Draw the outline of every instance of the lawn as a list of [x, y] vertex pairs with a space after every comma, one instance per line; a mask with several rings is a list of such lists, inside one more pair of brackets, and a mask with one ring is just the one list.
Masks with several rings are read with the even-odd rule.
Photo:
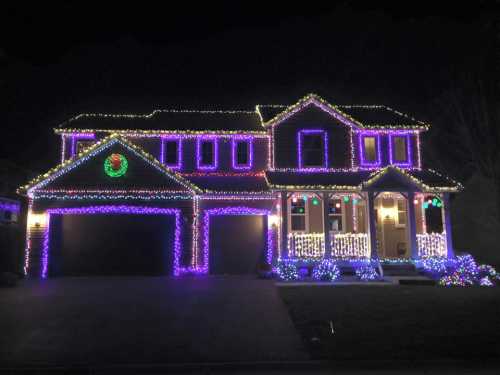
[[350, 359], [371, 360], [479, 360], [486, 361], [500, 358], [500, 288], [444, 288], [428, 286], [399, 286], [377, 287], [362, 286], [326, 287], [288, 287], [279, 287], [279, 292], [288, 308], [293, 321], [312, 357], [318, 359], [346, 360]]

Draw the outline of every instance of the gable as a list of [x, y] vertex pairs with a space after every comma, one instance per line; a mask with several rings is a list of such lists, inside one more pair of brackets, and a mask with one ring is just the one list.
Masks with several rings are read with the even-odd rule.
[[416, 180], [414, 180], [399, 169], [392, 167], [387, 167], [376, 173], [364, 183], [365, 189], [363, 190], [382, 191], [423, 191]]
[[[47, 173], [38, 177], [29, 184], [21, 189], [30, 192], [43, 189], [66, 190], [96, 190], [100, 191], [149, 190], [157, 190], [193, 193], [199, 189], [176, 173], [166, 168], [157, 160], [136, 146], [116, 135], [113, 135], [104, 139], [82, 153], [75, 159], [65, 162]], [[117, 154], [126, 160], [127, 167], [122, 176], [112, 176], [105, 171], [105, 160], [113, 154]]]
[[274, 126], [272, 131], [274, 146], [274, 164], [275, 168], [299, 168], [298, 153], [298, 132], [302, 130], [321, 130], [327, 134], [327, 138], [328, 168], [347, 168], [351, 166], [350, 138], [350, 126], [344, 124], [316, 106], [310, 105], [285, 120], [277, 126]]

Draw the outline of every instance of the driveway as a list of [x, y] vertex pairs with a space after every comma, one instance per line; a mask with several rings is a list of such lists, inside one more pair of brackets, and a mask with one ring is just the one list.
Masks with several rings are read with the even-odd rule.
[[163, 278], [148, 277], [53, 278], [45, 281], [26, 280], [17, 288], [0, 290], [0, 367], [24, 365], [43, 366], [94, 366], [120, 364], [162, 364], [176, 362], [223, 362], [303, 360], [308, 358], [273, 282], [244, 277]]

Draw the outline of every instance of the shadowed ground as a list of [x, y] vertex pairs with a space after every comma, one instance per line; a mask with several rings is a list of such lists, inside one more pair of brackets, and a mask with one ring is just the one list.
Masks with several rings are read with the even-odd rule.
[[87, 366], [170, 363], [175, 362], [260, 361], [301, 360], [308, 358], [284, 306], [272, 281], [257, 280], [253, 278], [233, 277], [183, 278], [179, 279], [154, 277], [88, 277], [52, 279], [44, 281], [27, 280], [17, 288], [0, 289], [0, 367], [22, 366]]
[[[301, 334], [313, 358], [336, 360], [392, 360], [451, 360], [487, 362], [500, 359], [500, 288], [445, 288], [430, 286], [399, 286], [377, 287], [362, 286], [340, 287], [282, 287], [278, 290], [288, 307], [294, 323]], [[330, 320], [335, 333], [331, 335]]]

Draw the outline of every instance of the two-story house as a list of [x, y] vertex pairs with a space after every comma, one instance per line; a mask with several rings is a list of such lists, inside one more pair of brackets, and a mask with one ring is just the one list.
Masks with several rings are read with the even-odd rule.
[[430, 126], [388, 107], [375, 105], [332, 105], [312, 93], [291, 106], [259, 105], [252, 111], [157, 110], [145, 115], [117, 114], [79, 114], [54, 129], [61, 146], [61, 163], [19, 190], [29, 198], [28, 228], [25, 269], [27, 274], [42, 277], [62, 275], [97, 274], [238, 274], [253, 273], [259, 263], [273, 263], [284, 258], [315, 260], [333, 258], [346, 262], [370, 258], [394, 262], [430, 256], [453, 256], [448, 194], [461, 190], [460, 184], [422, 165], [421, 136]]

